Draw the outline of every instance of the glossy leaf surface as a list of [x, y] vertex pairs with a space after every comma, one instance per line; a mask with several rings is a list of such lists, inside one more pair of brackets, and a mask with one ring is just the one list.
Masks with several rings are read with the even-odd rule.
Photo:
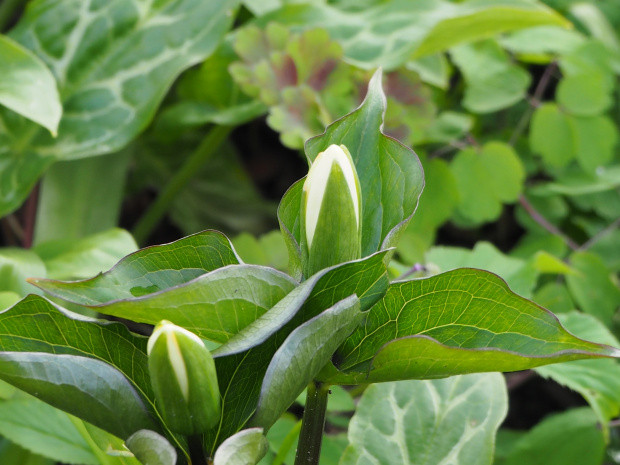
[[256, 465], [266, 453], [268, 449], [267, 439], [263, 436], [263, 432], [262, 428], [248, 428], [228, 438], [218, 449], [215, 454], [213, 461], [213, 465]]
[[127, 439], [126, 444], [129, 449], [143, 465], [175, 465], [177, 461], [177, 453], [173, 446], [162, 436], [153, 431], [147, 430], [139, 430]]

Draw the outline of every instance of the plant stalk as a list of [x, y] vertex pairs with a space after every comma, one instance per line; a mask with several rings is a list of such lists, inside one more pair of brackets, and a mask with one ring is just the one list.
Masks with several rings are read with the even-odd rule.
[[198, 147], [190, 156], [179, 170], [174, 175], [161, 192], [157, 198], [137, 223], [132, 232], [138, 244], [143, 244], [166, 213], [175, 198], [179, 193], [197, 173], [204, 163], [206, 163], [217, 151], [233, 129], [231, 126], [218, 126], [213, 127], [205, 137]]
[[329, 390], [328, 386], [323, 383], [314, 381], [308, 387], [307, 398], [303, 416], [299, 442], [296, 455], [295, 465], [318, 465], [320, 456], [325, 420]]

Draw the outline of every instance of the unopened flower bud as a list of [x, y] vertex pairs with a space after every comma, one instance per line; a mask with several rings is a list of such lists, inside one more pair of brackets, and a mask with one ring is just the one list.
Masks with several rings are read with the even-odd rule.
[[171, 431], [186, 435], [193, 435], [206, 432], [219, 422], [221, 410], [221, 402], [215, 366], [212, 356], [200, 338], [194, 334], [167, 321], [162, 321], [156, 327], [148, 342], [149, 372], [157, 404], [165, 423]]
[[310, 169], [303, 188], [301, 211], [302, 260], [304, 274], [306, 278], [320, 270], [337, 264], [360, 258], [361, 254], [361, 190], [354, 163], [345, 145], [331, 145], [317, 156]]

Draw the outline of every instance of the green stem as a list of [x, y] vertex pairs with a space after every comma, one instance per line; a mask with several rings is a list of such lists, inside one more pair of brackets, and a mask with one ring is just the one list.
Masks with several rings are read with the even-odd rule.
[[169, 209], [173, 201], [178, 194], [197, 173], [204, 163], [208, 161], [220, 147], [229, 135], [233, 128], [229, 126], [214, 126], [205, 137], [199, 146], [190, 156], [180, 169], [175, 174], [143, 216], [142, 216], [133, 230], [133, 234], [137, 242], [142, 245]]
[[13, 17], [17, 9], [24, 0], [5, 0], [2, 2], [0, 2], [0, 32], [5, 31], [6, 26]]
[[298, 438], [301, 428], [302, 422], [301, 420], [296, 423], [283, 440], [276, 456], [272, 461], [271, 465], [282, 465], [286, 459], [286, 457], [294, 442]]
[[314, 381], [308, 387], [307, 398], [303, 416], [299, 442], [296, 455], [295, 465], [318, 465], [320, 456], [329, 390], [328, 385]]

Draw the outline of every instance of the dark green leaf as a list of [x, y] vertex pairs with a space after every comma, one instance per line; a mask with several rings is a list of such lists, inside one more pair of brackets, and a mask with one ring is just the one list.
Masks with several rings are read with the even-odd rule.
[[332, 374], [334, 383], [349, 384], [353, 381], [366, 383], [404, 379], [422, 379], [439, 378], [456, 374], [492, 371], [516, 371], [558, 362], [591, 358], [620, 357], [619, 349], [578, 339], [564, 329], [553, 314], [531, 302], [512, 293], [502, 279], [490, 273], [472, 269], [460, 269], [425, 279], [393, 283], [384, 298], [370, 311], [365, 324], [357, 329], [336, 354], [336, 365], [350, 376]]
[[423, 465], [488, 465], [492, 463], [495, 434], [507, 411], [507, 395], [503, 378], [500, 374], [493, 373], [452, 377], [444, 380], [413, 381], [372, 385], [364, 392], [350, 425], [349, 434], [350, 444], [340, 461], [340, 465], [353, 465], [371, 463], [390, 465], [410, 464]]
[[141, 429], [152, 429], [156, 427], [143, 400], [124, 375], [111, 365], [92, 358], [62, 354], [52, 354], [36, 352], [0, 352], [0, 378], [54, 406], [79, 417], [117, 436], [124, 438]]
[[359, 323], [361, 318], [359, 299], [354, 295], [337, 303], [292, 331], [273, 357], [264, 378], [255, 415], [251, 421], [252, 425], [260, 426], [267, 430], [273, 425], [280, 416], [294, 401], [330, 359], [337, 348], [350, 334]]
[[47, 280], [32, 279], [31, 282], [46, 291], [84, 306], [104, 304], [111, 301], [145, 295], [184, 284], [206, 273], [225, 266], [239, 263], [239, 259], [226, 236], [216, 231], [205, 231], [168, 244], [145, 248], [126, 257], [110, 270], [89, 280], [69, 283]]
[[422, 168], [418, 158], [412, 150], [382, 133], [383, 116], [386, 109], [386, 101], [381, 85], [381, 72], [377, 71], [370, 82], [365, 100], [358, 109], [330, 125], [323, 134], [307, 141], [305, 148], [309, 160], [313, 161], [319, 153], [327, 149], [331, 144], [344, 145], [348, 148], [355, 164], [361, 187], [362, 207], [362, 257], [372, 253], [395, 245], [401, 232], [411, 218], [416, 207], [424, 184]]

